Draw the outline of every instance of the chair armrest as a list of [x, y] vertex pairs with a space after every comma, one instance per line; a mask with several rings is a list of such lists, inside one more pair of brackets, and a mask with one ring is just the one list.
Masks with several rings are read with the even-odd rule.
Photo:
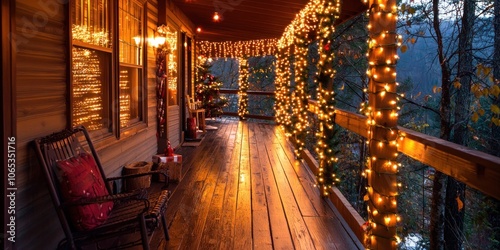
[[98, 204], [106, 202], [120, 202], [139, 201], [143, 201], [145, 204], [145, 209], [149, 208], [150, 204], [149, 203], [147, 189], [139, 189], [132, 192], [117, 194], [87, 198], [80, 199], [76, 201], [70, 202], [65, 202], [61, 205], [66, 207], [86, 205], [93, 204]]
[[165, 182], [163, 188], [166, 189], [169, 183], [169, 177], [166, 171], [166, 169], [160, 169], [158, 170], [153, 170], [148, 172], [125, 175], [114, 177], [110, 177], [105, 180], [106, 182], [110, 182], [118, 180], [124, 180], [132, 178], [150, 175], [156, 174], [160, 174], [164, 176], [165, 178]]

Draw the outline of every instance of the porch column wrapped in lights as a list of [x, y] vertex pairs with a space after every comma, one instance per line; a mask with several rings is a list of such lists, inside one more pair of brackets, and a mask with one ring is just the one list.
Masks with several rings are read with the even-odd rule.
[[316, 134], [317, 142], [315, 149], [319, 159], [319, 171], [317, 175], [317, 181], [324, 196], [328, 196], [331, 189], [334, 185], [340, 181], [337, 174], [338, 169], [337, 164], [338, 159], [337, 156], [336, 145], [338, 145], [337, 134], [335, 123], [335, 94], [333, 86], [333, 79], [336, 72], [333, 64], [334, 54], [331, 50], [331, 42], [333, 38], [335, 30], [334, 23], [339, 17], [341, 9], [340, 1], [336, 0], [323, 0], [317, 5], [316, 14], [319, 18], [318, 33], [316, 40], [319, 42], [318, 47], [318, 53], [319, 57], [317, 77], [317, 91], [318, 105], [317, 113], [319, 124], [319, 128]]
[[239, 98], [238, 103], [238, 115], [240, 119], [244, 119], [247, 114], [249, 113], [248, 108], [248, 96], [247, 92], [249, 88], [248, 77], [248, 62], [246, 58], [242, 57], [238, 59], [239, 63], [239, 87], [238, 94]]
[[290, 62], [290, 46], [285, 46], [287, 47], [280, 48], [276, 56], [276, 77], [275, 84], [276, 88], [275, 95], [275, 107], [274, 105], [276, 123], [280, 125], [284, 131], [290, 130], [284, 127], [291, 127], [290, 113], [288, 109], [291, 105], [290, 91], [291, 77], [292, 66]]
[[400, 218], [397, 212], [397, 200], [399, 185], [397, 178], [399, 164], [397, 159], [398, 153], [398, 137], [397, 120], [399, 107], [397, 105], [398, 99], [396, 77], [396, 63], [398, 59], [397, 51], [401, 38], [396, 32], [397, 9], [396, 0], [375, 0], [370, 2], [368, 32], [369, 30], [369, 48], [368, 55], [369, 68], [367, 72], [369, 79], [369, 86], [367, 90], [369, 97], [369, 105], [365, 105], [365, 113], [368, 118], [368, 140], [370, 155], [365, 173], [368, 181], [366, 200], [367, 201], [368, 219], [366, 231], [367, 233], [365, 245], [368, 249], [397, 249], [400, 240], [397, 234], [397, 228]]

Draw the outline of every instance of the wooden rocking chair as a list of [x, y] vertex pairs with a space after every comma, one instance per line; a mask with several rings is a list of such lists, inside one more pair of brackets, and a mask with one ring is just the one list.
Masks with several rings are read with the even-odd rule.
[[190, 97], [190, 95], [186, 95], [186, 104], [188, 109], [189, 117], [192, 118], [196, 118], [198, 127], [199, 130], [203, 130], [203, 132], [206, 132], [205, 117], [205, 109], [199, 107], [200, 105], [200, 101], [195, 101], [194, 97]]
[[165, 239], [169, 240], [165, 214], [169, 194], [167, 190], [161, 190], [155, 193], [148, 193], [148, 189], [139, 189], [129, 193], [113, 194], [111, 187], [114, 181], [154, 174], [165, 174], [165, 180], [169, 180], [165, 172], [159, 171], [110, 178], [106, 178], [99, 159], [88, 133], [82, 125], [70, 130], [66, 130], [35, 140], [36, 150], [49, 186], [52, 199], [66, 238], [61, 241], [58, 248], [67, 248], [76, 249], [94, 242], [99, 249], [103, 240], [129, 233], [140, 231], [142, 239], [131, 242], [122, 242], [120, 246], [110, 246], [114, 249], [128, 247], [133, 245], [142, 244], [143, 249], [149, 249], [149, 239], [153, 232], [161, 223]]

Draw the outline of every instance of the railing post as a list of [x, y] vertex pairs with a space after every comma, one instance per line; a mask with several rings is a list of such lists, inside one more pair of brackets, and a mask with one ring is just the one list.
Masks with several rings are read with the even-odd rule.
[[368, 213], [369, 217], [365, 246], [370, 249], [397, 249], [399, 241], [397, 234], [397, 226], [399, 219], [397, 212], [397, 201], [398, 189], [397, 174], [398, 168], [397, 155], [398, 151], [397, 146], [398, 133], [397, 124], [397, 115], [396, 70], [397, 52], [399, 37], [396, 33], [396, 21], [397, 9], [395, 0], [370, 0], [368, 32], [369, 30], [369, 50], [368, 55], [369, 67], [368, 71], [369, 83], [368, 91], [369, 95], [369, 105], [366, 111], [368, 118], [368, 139], [370, 155], [366, 172], [368, 180], [367, 195], [365, 199], [368, 203]]

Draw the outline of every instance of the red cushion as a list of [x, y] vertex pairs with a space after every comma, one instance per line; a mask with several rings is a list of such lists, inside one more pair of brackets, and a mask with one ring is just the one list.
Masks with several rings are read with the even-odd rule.
[[[109, 195], [99, 170], [92, 156], [87, 153], [82, 153], [69, 159], [56, 162], [60, 172], [59, 173], [61, 190], [63, 201], [72, 202], [78, 201], [83, 198], [92, 198]], [[70, 220], [75, 229], [80, 230], [90, 230], [104, 223], [108, 216], [113, 206], [113, 202], [104, 202], [106, 203], [84, 205], [78, 206], [73, 206], [69, 208]]]

